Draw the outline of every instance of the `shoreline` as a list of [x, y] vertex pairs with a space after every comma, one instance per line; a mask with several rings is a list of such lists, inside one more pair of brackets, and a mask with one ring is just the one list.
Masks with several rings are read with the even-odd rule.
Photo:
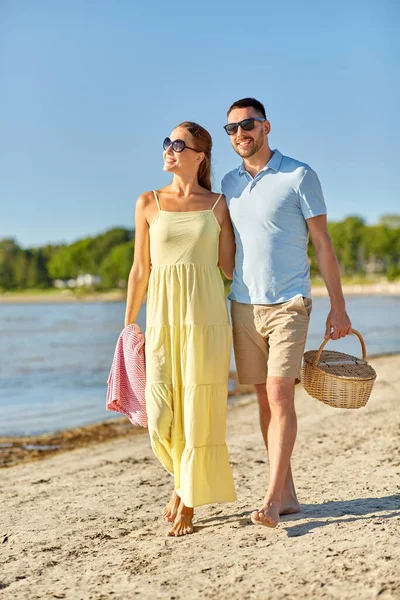
[[[143, 433], [147, 433], [147, 428], [135, 427], [131, 424], [127, 417], [114, 412], [114, 416], [109, 419], [72, 428], [60, 429], [35, 435], [0, 435], [0, 469], [7, 468], [44, 459], [64, 452], [126, 437], [134, 437]], [[228, 409], [238, 405], [248, 398], [254, 395], [253, 386], [238, 384], [236, 372], [231, 371], [228, 375], [230, 379], [236, 382], [235, 387], [228, 392]]]
[[[82, 303], [105, 302], [126, 302], [126, 292], [116, 290], [108, 292], [87, 293], [77, 296], [70, 290], [56, 291], [51, 290], [45, 292], [31, 293], [5, 292], [0, 294], [0, 304], [59, 304]], [[344, 295], [352, 296], [383, 295], [400, 296], [400, 282], [381, 282], [379, 283], [351, 284], [344, 284], [342, 287]], [[312, 285], [312, 297], [327, 297], [328, 293], [325, 285]]]
[[133, 427], [127, 418], [121, 415], [109, 420], [70, 429], [66, 429], [32, 436], [0, 436], [0, 469], [9, 468], [14, 466], [38, 461], [55, 455], [96, 444], [129, 437], [134, 437], [148, 431], [143, 428]]
[[[35, 462], [59, 454], [90, 446], [125, 438], [135, 438], [140, 435], [147, 432], [147, 428], [134, 427], [127, 418], [122, 415], [113, 417], [108, 420], [69, 429], [62, 429], [37, 435], [23, 436], [0, 436], [0, 470], [10, 468], [20, 464]], [[255, 394], [252, 386], [237, 383], [236, 387], [228, 392], [228, 413], [242, 406], [255, 402]], [[400, 352], [368, 356], [368, 362], [379, 363], [389, 360], [400, 365]], [[301, 383], [296, 388], [296, 394], [305, 393]], [[237, 381], [236, 373], [231, 372], [229, 376]]]
[[[70, 429], [66, 429], [30, 436], [0, 436], [0, 470], [14, 467], [20, 465], [39, 461], [80, 448], [90, 447], [126, 438], [132, 440], [146, 433], [148, 428], [136, 427], [131, 424], [127, 417], [122, 415], [111, 419]], [[235, 396], [235, 401], [228, 403], [228, 411], [253, 401], [255, 397], [254, 392]]]

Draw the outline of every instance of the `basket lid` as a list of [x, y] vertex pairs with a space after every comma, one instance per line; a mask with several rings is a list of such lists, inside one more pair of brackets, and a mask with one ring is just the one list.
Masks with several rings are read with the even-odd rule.
[[[323, 350], [320, 357], [318, 364], [313, 366], [325, 373], [333, 376], [351, 379], [355, 379], [366, 380], [375, 379], [376, 373], [374, 369], [364, 360], [348, 354], [336, 351], [328, 350]], [[309, 364], [313, 364], [317, 354], [318, 350], [309, 350], [304, 355], [304, 361]]]

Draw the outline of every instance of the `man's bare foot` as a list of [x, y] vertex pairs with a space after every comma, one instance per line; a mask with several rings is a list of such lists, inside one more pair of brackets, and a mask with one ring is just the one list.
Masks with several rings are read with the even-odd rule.
[[162, 517], [164, 521], [169, 522], [174, 522], [176, 517], [181, 500], [175, 490], [172, 491], [171, 497], [169, 501], [165, 507], [162, 513]]
[[283, 502], [282, 501], [281, 506], [279, 514], [283, 516], [284, 515], [295, 514], [301, 512], [301, 511], [300, 505], [297, 500], [295, 501], [288, 501], [287, 503]]
[[186, 507], [181, 500], [179, 507], [172, 529], [168, 532], [168, 536], [176, 537], [181, 536], [187, 535], [193, 533], [193, 523], [192, 523], [194, 512], [194, 508]]
[[285, 481], [284, 487], [282, 491], [280, 507], [280, 515], [286, 515], [298, 513], [300, 512], [300, 505], [298, 501], [294, 484], [292, 474], [290, 469], [287, 477]]
[[254, 524], [258, 525], [262, 525], [267, 527], [274, 528], [278, 525], [279, 521], [279, 504], [270, 501], [269, 502], [265, 502], [262, 508], [258, 510], [252, 512], [251, 516], [251, 520]]

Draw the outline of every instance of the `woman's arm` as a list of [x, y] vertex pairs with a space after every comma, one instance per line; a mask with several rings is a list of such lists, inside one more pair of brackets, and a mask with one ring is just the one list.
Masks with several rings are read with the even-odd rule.
[[136, 322], [137, 317], [147, 289], [150, 272], [150, 249], [149, 226], [146, 217], [146, 211], [149, 201], [147, 194], [144, 194], [137, 199], [135, 214], [135, 236], [134, 261], [128, 278], [127, 299], [125, 318], [125, 326]]
[[219, 243], [219, 251], [218, 266], [220, 267], [227, 279], [233, 279], [233, 274], [235, 262], [235, 241], [233, 229], [228, 207], [224, 196], [223, 196], [215, 209], [217, 219], [221, 227]]

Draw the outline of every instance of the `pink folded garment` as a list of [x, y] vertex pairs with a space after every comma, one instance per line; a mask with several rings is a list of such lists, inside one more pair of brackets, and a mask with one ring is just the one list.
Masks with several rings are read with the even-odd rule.
[[146, 373], [145, 368], [145, 353], [144, 348], [145, 338], [137, 324], [131, 324], [124, 328], [118, 339], [108, 380], [106, 407], [107, 411], [115, 411], [126, 415], [133, 425], [147, 427], [147, 418], [145, 398]]

